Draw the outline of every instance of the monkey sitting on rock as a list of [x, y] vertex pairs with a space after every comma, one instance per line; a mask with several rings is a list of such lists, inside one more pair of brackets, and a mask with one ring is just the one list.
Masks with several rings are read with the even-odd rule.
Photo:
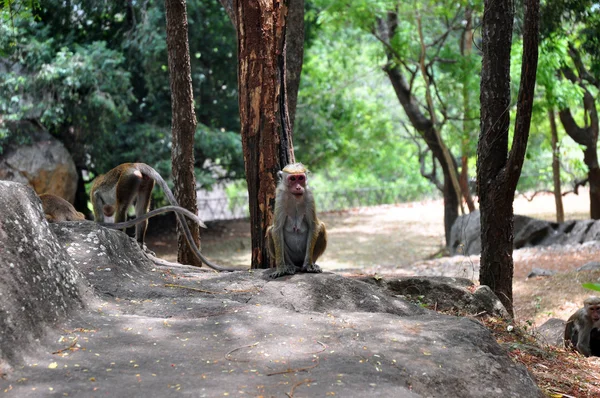
[[42, 194], [39, 197], [42, 203], [42, 207], [46, 218], [49, 222], [82, 221], [86, 219], [83, 213], [77, 211], [70, 202], [58, 196], [51, 194]]
[[273, 225], [269, 226], [266, 233], [268, 251], [271, 258], [275, 260], [276, 270], [269, 276], [276, 278], [285, 275], [293, 275], [297, 271], [317, 273], [322, 272], [321, 268], [315, 263], [325, 250], [327, 243], [326, 226], [317, 217], [314, 197], [307, 184], [307, 177], [308, 171], [302, 163], [294, 163], [286, 166], [278, 174], [280, 179], [276, 191], [275, 205]]
[[567, 348], [572, 347], [585, 356], [600, 356], [600, 297], [593, 296], [588, 298], [584, 301], [584, 307], [575, 312], [568, 320], [565, 326], [564, 341]]

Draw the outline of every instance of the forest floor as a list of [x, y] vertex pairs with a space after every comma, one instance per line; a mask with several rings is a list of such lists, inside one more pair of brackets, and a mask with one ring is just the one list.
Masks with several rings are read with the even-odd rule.
[[[321, 214], [320, 218], [327, 224], [328, 248], [318, 263], [325, 270], [350, 276], [361, 275], [401, 276], [420, 275], [463, 276], [478, 281], [479, 256], [439, 257], [444, 248], [443, 207], [441, 200], [428, 201], [354, 209], [340, 212]], [[576, 245], [559, 247], [521, 249], [514, 252], [514, 276], [513, 289], [515, 313], [514, 325], [521, 330], [533, 330], [550, 318], [566, 319], [581, 306], [582, 301], [594, 293], [581, 287], [581, 283], [600, 281], [600, 271], [575, 272], [576, 268], [592, 261], [600, 261], [600, 253], [597, 246]], [[600, 397], [600, 358], [585, 359], [572, 353], [546, 347], [548, 352], [533, 354], [514, 349], [510, 355], [527, 366], [547, 394], [556, 392], [555, 397]], [[250, 230], [248, 221], [210, 222], [207, 230], [202, 230], [202, 251], [207, 257], [224, 266], [248, 269], [250, 264]], [[554, 196], [542, 194], [529, 201], [521, 195], [514, 200], [515, 213], [551, 221], [555, 220]], [[587, 191], [581, 190], [578, 195], [571, 194], [564, 197], [565, 219], [587, 219], [589, 214], [589, 199]], [[149, 247], [160, 257], [172, 261], [176, 261], [176, 243], [167, 232], [148, 236]], [[510, 335], [493, 322], [488, 325], [500, 341], [516, 341], [528, 344], [516, 334]], [[527, 278], [533, 267], [557, 271], [555, 276]]]

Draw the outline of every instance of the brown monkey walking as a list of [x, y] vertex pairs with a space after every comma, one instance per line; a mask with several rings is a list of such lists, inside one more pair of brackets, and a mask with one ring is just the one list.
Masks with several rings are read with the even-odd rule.
[[[151, 193], [156, 181], [172, 206], [180, 207], [169, 187], [160, 174], [149, 165], [142, 163], [125, 163], [116, 167], [105, 174], [99, 176], [94, 180], [90, 194], [93, 206], [95, 220], [104, 224], [104, 217], [115, 214], [115, 226], [125, 221], [128, 208], [135, 203], [136, 218], [140, 219], [136, 226], [136, 239], [142, 248], [144, 245], [144, 240], [147, 227], [147, 218], [141, 218], [148, 213]], [[196, 245], [183, 215], [177, 212], [177, 220], [181, 225], [186, 239], [194, 254], [203, 262], [216, 271], [236, 271], [232, 269], [226, 269], [211, 262], [204, 257]], [[110, 226], [116, 228], [112, 223]], [[194, 214], [195, 219], [199, 220]]]
[[83, 213], [77, 211], [71, 203], [61, 197], [51, 194], [43, 194], [38, 196], [41, 200], [43, 209], [46, 219], [50, 222], [79, 221], [85, 220], [85, 217]]
[[314, 197], [307, 184], [307, 170], [302, 163], [294, 163], [286, 166], [278, 174], [280, 179], [276, 192], [274, 218], [273, 224], [268, 228], [266, 233], [268, 250], [270, 257], [275, 260], [276, 270], [270, 277], [275, 278], [285, 275], [293, 275], [299, 267], [301, 271], [317, 273], [322, 272], [321, 268], [315, 263], [325, 250], [327, 243], [326, 226], [317, 217]]
[[[600, 329], [600, 297], [593, 296], [588, 298], [584, 302], [584, 307], [580, 309], [569, 318], [565, 327], [564, 338], [566, 347], [573, 346], [582, 354], [586, 356], [592, 355], [591, 342], [592, 329]], [[595, 349], [595, 354], [599, 354]]]

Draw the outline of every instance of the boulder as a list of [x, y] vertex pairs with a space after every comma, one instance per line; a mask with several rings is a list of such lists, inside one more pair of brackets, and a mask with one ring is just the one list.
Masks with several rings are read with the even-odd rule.
[[527, 278], [540, 277], [551, 276], [556, 274], [557, 272], [553, 270], [548, 270], [536, 267], [535, 266], [527, 276]]
[[[514, 240], [513, 245], [514, 249], [538, 246], [548, 246], [556, 244], [565, 245], [581, 244], [587, 242], [598, 240], [600, 236], [600, 220], [572, 220], [561, 223], [556, 223], [520, 215], [514, 215]], [[449, 248], [451, 255], [477, 255], [481, 253], [480, 219], [480, 214], [478, 210], [471, 213], [458, 217], [451, 229], [450, 242]]]
[[[41, 349], [13, 368], [0, 382], [10, 386], [13, 396], [32, 396], [32, 391], [48, 391], [57, 396], [165, 396], [185, 394], [193, 396], [225, 396], [229, 395], [294, 396], [509, 397], [538, 397], [542, 395], [524, 366], [515, 363], [484, 326], [472, 319], [446, 315], [422, 308], [399, 296], [399, 282], [395, 280], [368, 282], [330, 273], [314, 274], [302, 273], [273, 280], [268, 277], [270, 269], [222, 273], [186, 266], [162, 266], [151, 263], [132, 239], [120, 231], [108, 230], [90, 221], [57, 223], [48, 227], [31, 191], [27, 201], [33, 202], [23, 217], [31, 217], [58, 246], [48, 256], [64, 258], [59, 267], [72, 268], [71, 284], [58, 277], [59, 285], [50, 296], [37, 289], [25, 292], [31, 300], [36, 299], [40, 293], [51, 309], [55, 303], [83, 301], [90, 304], [75, 312], [61, 311], [68, 316], [59, 326], [40, 338]], [[456, 297], [472, 303], [474, 311], [495, 306], [479, 298], [468, 298], [464, 291], [473, 288], [464, 280], [455, 280]], [[15, 242], [40, 240], [29, 228], [19, 229], [12, 221], [11, 237], [1, 236], [0, 248], [8, 238]], [[75, 285], [84, 278], [93, 286], [94, 295], [77, 295]], [[25, 300], [20, 290], [0, 283], [0, 294], [13, 294], [15, 302]], [[38, 255], [43, 264], [56, 265], [41, 251]], [[434, 280], [430, 285], [442, 288], [443, 280]], [[29, 271], [28, 263], [22, 260], [21, 269]], [[14, 202], [7, 212], [16, 213]]]
[[83, 304], [83, 296], [86, 291], [81, 274], [75, 269], [69, 256], [50, 228], [42, 212], [40, 200], [30, 188], [22, 184], [0, 180], [0, 261], [0, 370], [21, 360], [23, 354], [36, 347], [36, 341], [43, 336], [47, 327], [55, 325], [72, 311]]
[[482, 286], [476, 287], [472, 281], [466, 278], [444, 277], [403, 277], [387, 280], [383, 279], [363, 278], [366, 282], [375, 283], [382, 287], [391, 295], [402, 297], [440, 311], [457, 313], [461, 314], [478, 315], [486, 314], [507, 319], [509, 315], [504, 306], [488, 286]]
[[70, 154], [63, 144], [54, 138], [38, 124], [28, 120], [24, 120], [17, 123], [13, 128], [21, 130], [20, 134], [26, 134], [33, 141], [29, 144], [8, 149], [4, 154], [0, 155], [0, 180], [5, 180], [23, 183], [31, 186], [38, 194], [49, 193], [59, 196], [73, 204], [76, 192], [78, 177], [75, 164]]
[[564, 339], [563, 339], [566, 321], [556, 318], [551, 318], [545, 322], [545, 323], [538, 327], [534, 335], [539, 342], [543, 345], [549, 345], [559, 347], [564, 347]]
[[600, 269], [600, 262], [593, 261], [591, 262], [586, 263], [580, 267], [575, 270], [579, 272], [582, 271], [591, 271]]

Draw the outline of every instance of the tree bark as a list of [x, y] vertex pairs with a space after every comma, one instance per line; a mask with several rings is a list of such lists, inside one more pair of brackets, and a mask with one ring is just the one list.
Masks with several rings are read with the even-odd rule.
[[[197, 215], [196, 185], [194, 167], [194, 136], [196, 129], [196, 118], [194, 109], [188, 36], [188, 26], [186, 4], [185, 0], [165, 0], [168, 63], [172, 98], [172, 159], [175, 196], [181, 206]], [[182, 229], [178, 222], [177, 228], [178, 242], [178, 261], [184, 264], [202, 266], [201, 262], [194, 254], [185, 241]], [[199, 227], [196, 223], [186, 220], [195, 242], [200, 247]]]
[[239, 102], [242, 140], [249, 197], [252, 250], [252, 268], [269, 268], [265, 235], [266, 229], [272, 222], [272, 211], [274, 204], [277, 172], [287, 164], [294, 162], [291, 125], [286, 83], [286, 55], [288, 6], [286, 1], [234, 0], [235, 21], [237, 21]]
[[[580, 86], [584, 91], [584, 95], [583, 99], [584, 107], [589, 116], [589, 125], [580, 128], [574, 119], [569, 109], [564, 109], [559, 111], [559, 117], [566, 132], [575, 142], [585, 147], [583, 150], [584, 154], [584, 162], [588, 168], [588, 174], [590, 202], [590, 217], [593, 219], [600, 219], [600, 168], [598, 159], [597, 148], [599, 129], [599, 119], [594, 97], [580, 81]], [[570, 69], [563, 68], [563, 74], [573, 82], [579, 81]], [[579, 70], [580, 76], [586, 72]]]
[[[463, 81], [463, 88], [462, 92], [463, 96], [463, 138], [461, 144], [462, 155], [461, 158], [461, 170], [459, 178], [460, 186], [463, 197], [470, 213], [476, 210], [475, 205], [468, 182], [469, 178], [468, 156], [470, 152], [469, 145], [473, 136], [473, 132], [474, 128], [473, 123], [470, 119], [471, 110], [470, 97], [470, 91], [468, 85], [468, 80]], [[473, 10], [469, 5], [465, 11], [465, 27], [461, 42], [461, 55], [467, 57], [471, 55], [473, 38], [472, 15]]]
[[[285, 79], [287, 104], [291, 129], [293, 130], [294, 123], [302, 68], [303, 64], [304, 44], [304, 38], [305, 34], [304, 27], [304, 0], [295, 0], [286, 4], [288, 8], [287, 13], [287, 19], [285, 31]], [[237, 18], [235, 10], [233, 6], [233, 0], [220, 0], [221, 3], [233, 24], [237, 28]]]
[[553, 157], [552, 158], [553, 183], [556, 212], [556, 219], [558, 223], [564, 222], [564, 211], [562, 199], [562, 194], [560, 172], [560, 156], [558, 144], [558, 136], [555, 118], [554, 109], [549, 109], [548, 114], [551, 131], [551, 145]]
[[284, 48], [285, 50], [285, 79], [287, 106], [290, 124], [290, 128], [293, 132], [301, 74], [303, 62], [304, 46], [304, 38], [305, 34], [304, 27], [304, 0], [288, 1], [288, 21], [286, 25], [285, 42]]
[[510, 97], [510, 53], [514, 12], [513, 0], [485, 0], [482, 33], [481, 112], [481, 127], [478, 148], [477, 171], [481, 220], [481, 233], [482, 249], [480, 267], [480, 285], [487, 285], [495, 292], [510, 314], [514, 314], [512, 289], [513, 267], [513, 206], [514, 194], [521, 170], [527, 146], [534, 93], [537, 66], [539, 19], [539, 0], [526, 0], [523, 42], [523, 58], [521, 72], [521, 80], [517, 103], [517, 112], [512, 147], [508, 153]]

